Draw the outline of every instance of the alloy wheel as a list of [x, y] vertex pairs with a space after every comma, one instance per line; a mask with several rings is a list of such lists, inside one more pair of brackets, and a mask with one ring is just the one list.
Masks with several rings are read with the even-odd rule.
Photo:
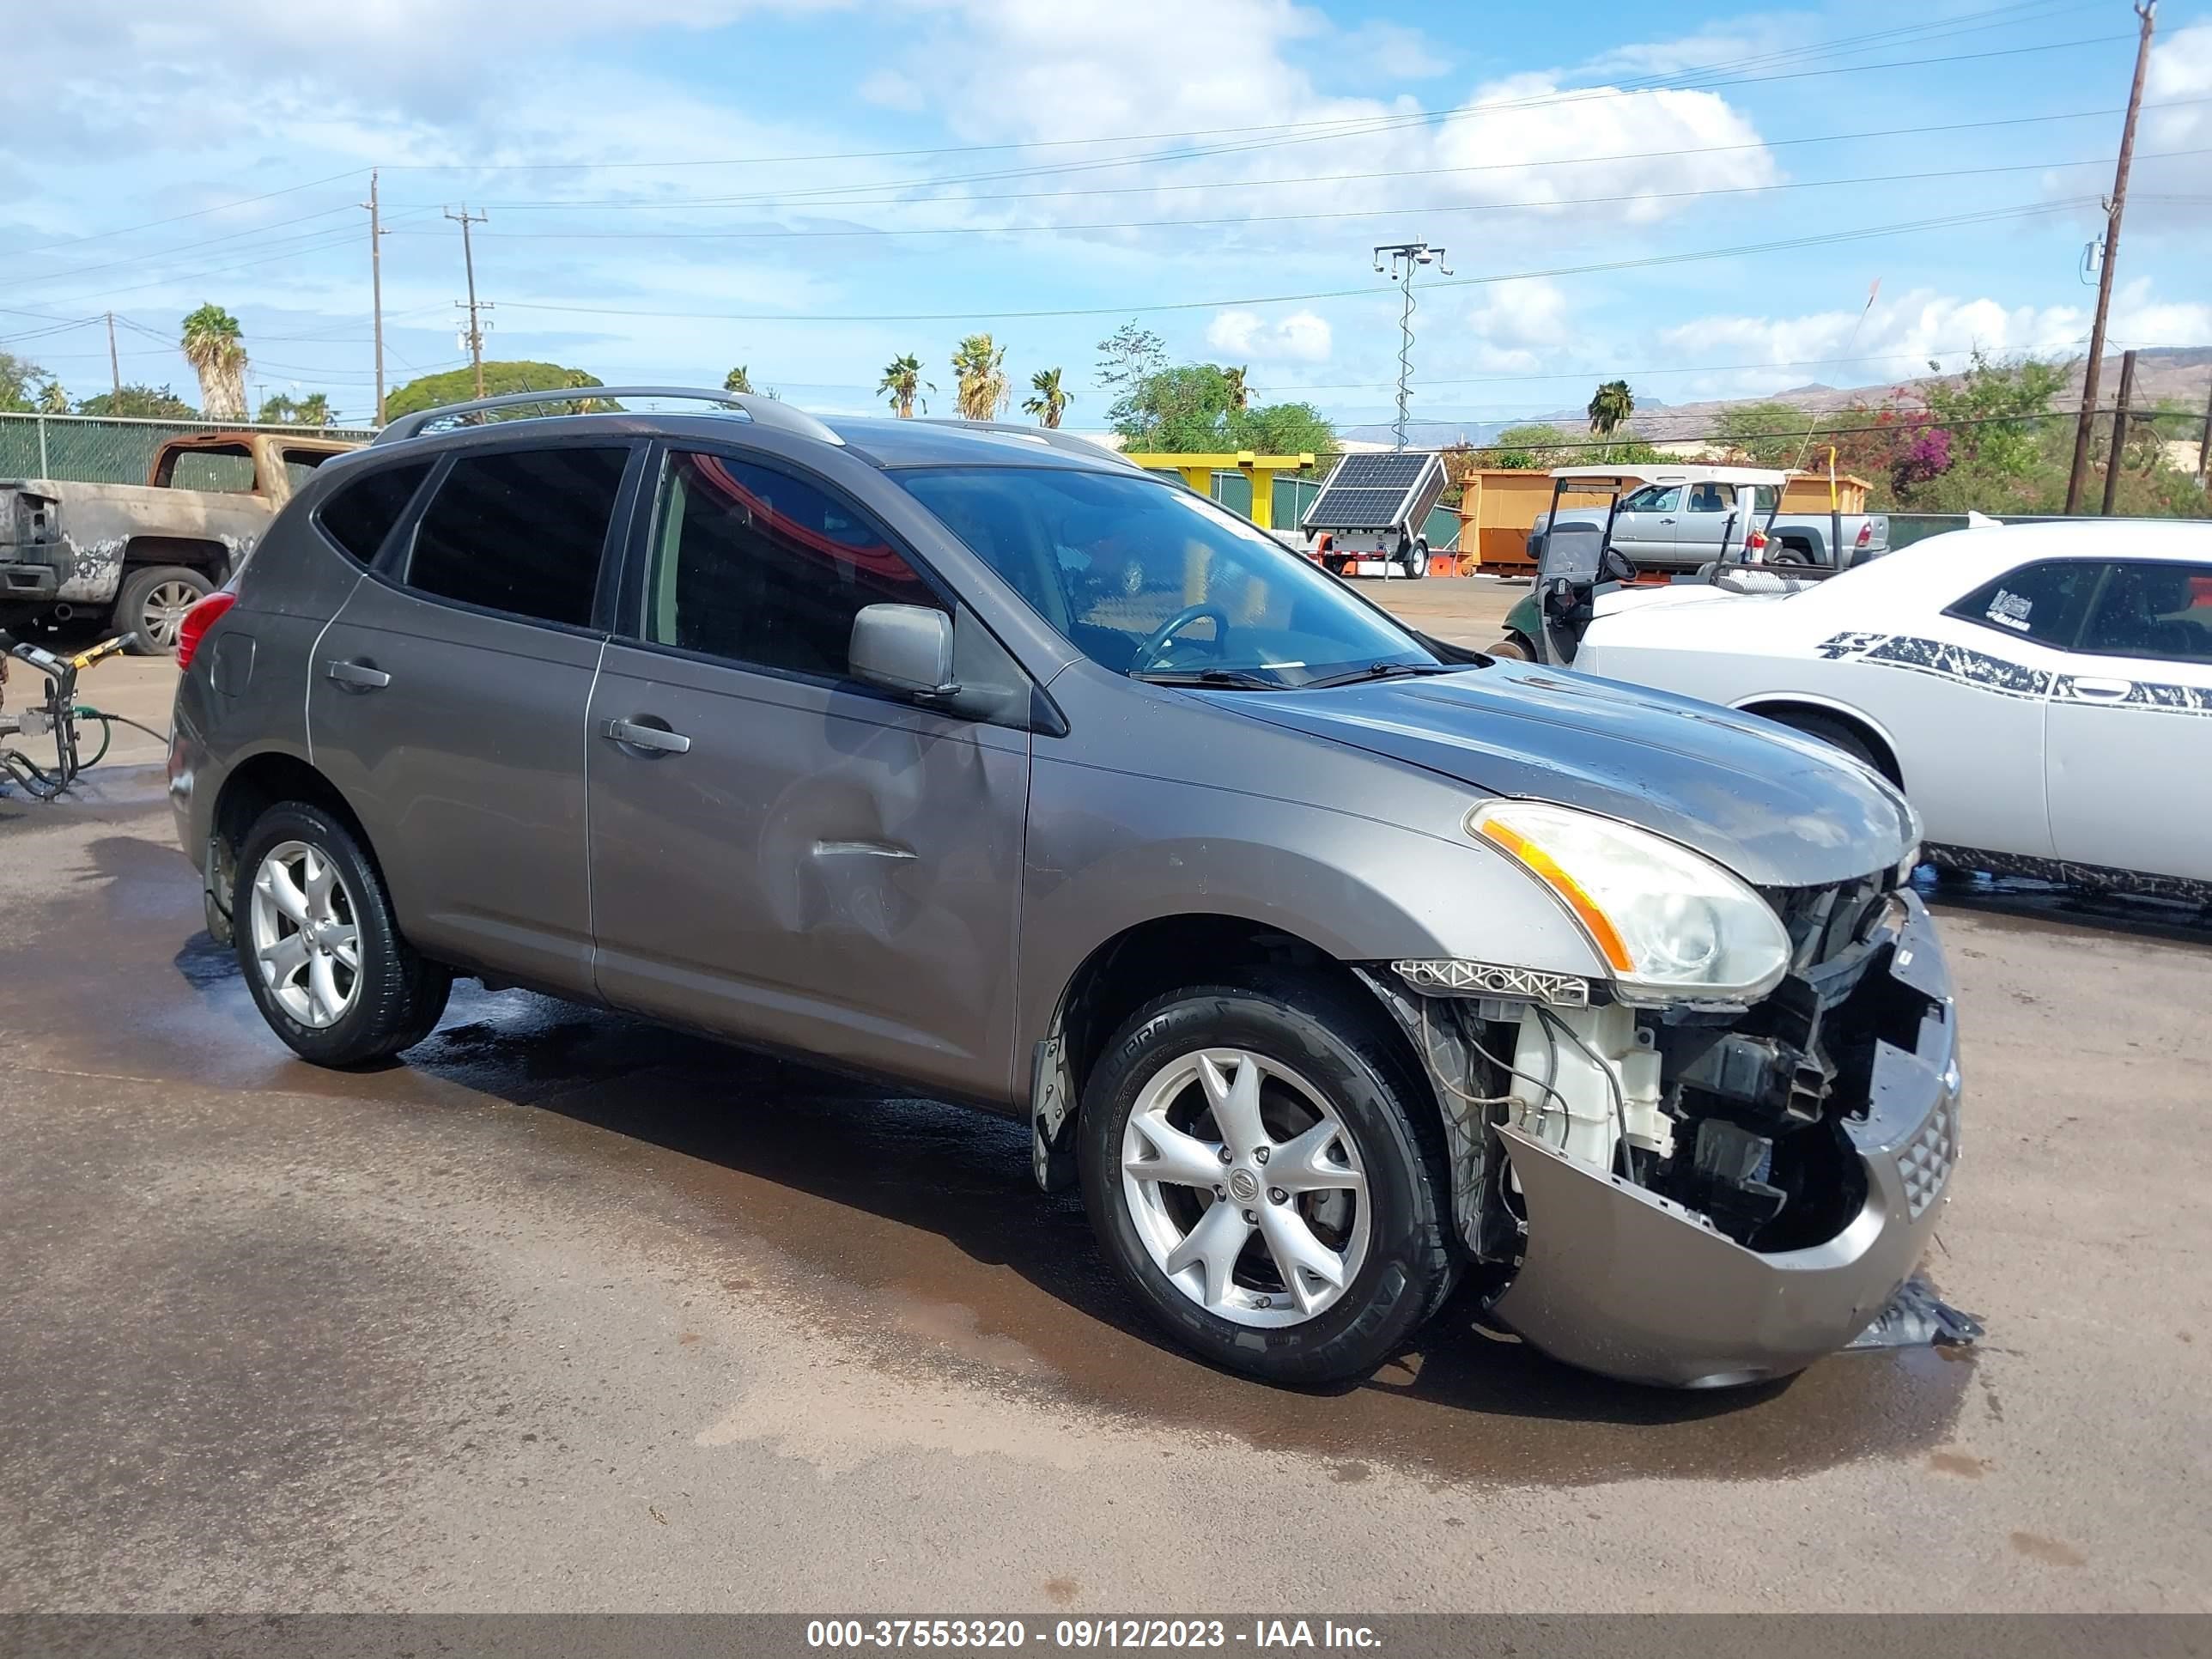
[[250, 921], [252, 945], [264, 987], [281, 1009], [301, 1024], [319, 1030], [336, 1024], [351, 1008], [361, 990], [360, 937], [353, 897], [328, 855], [303, 842], [288, 841], [276, 845], [263, 859], [252, 882]]
[[177, 643], [184, 616], [204, 596], [201, 590], [185, 581], [173, 580], [158, 584], [149, 590], [142, 604], [137, 625], [141, 634], [162, 648], [173, 650]]
[[1370, 1220], [1366, 1181], [1353, 1138], [1328, 1097], [1286, 1066], [1246, 1049], [1207, 1048], [1167, 1061], [1142, 1088], [1123, 1132], [1122, 1194], [1139, 1236], [1157, 1267], [1189, 1300], [1219, 1317], [1246, 1326], [1280, 1327], [1305, 1323], [1332, 1306], [1357, 1278], [1369, 1249]]

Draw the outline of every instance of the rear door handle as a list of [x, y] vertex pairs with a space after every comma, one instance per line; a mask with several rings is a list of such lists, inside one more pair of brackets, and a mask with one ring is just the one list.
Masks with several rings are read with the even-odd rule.
[[363, 690], [381, 689], [389, 685], [392, 678], [388, 672], [359, 662], [343, 660], [331, 660], [326, 664], [326, 677], [342, 685]]
[[616, 719], [607, 720], [603, 728], [603, 736], [614, 742], [655, 755], [688, 753], [692, 740], [686, 735], [676, 732], [660, 726]]
[[2124, 679], [2074, 677], [2071, 684], [2075, 694], [2083, 698], [2102, 701], [2117, 701], [2126, 698], [2134, 689], [2133, 683]]

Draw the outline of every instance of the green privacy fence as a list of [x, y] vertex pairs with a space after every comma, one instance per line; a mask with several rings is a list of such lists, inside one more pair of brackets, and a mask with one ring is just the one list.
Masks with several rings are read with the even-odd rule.
[[[256, 429], [366, 441], [374, 435], [374, 428], [252, 427], [234, 422], [152, 420], [0, 413], [0, 480], [38, 477], [82, 483], [143, 483], [147, 481], [155, 453], [161, 442], [172, 437]], [[228, 484], [213, 476], [179, 481], [200, 488], [250, 488], [250, 476], [243, 484]], [[204, 467], [219, 471], [223, 457], [204, 458]]]

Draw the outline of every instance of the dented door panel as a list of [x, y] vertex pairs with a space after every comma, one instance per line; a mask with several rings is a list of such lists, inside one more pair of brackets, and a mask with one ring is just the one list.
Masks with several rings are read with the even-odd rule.
[[1004, 1097], [1013, 1021], [1013, 962], [1029, 770], [1029, 734], [954, 719], [854, 690], [622, 644], [609, 646], [586, 724], [592, 888], [600, 994], [619, 1006], [969, 1095]]

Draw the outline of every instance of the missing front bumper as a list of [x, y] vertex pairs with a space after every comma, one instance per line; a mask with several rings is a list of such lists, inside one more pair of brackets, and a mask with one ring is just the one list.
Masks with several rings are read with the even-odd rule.
[[[1875, 1045], [1866, 1113], [1843, 1126], [1864, 1173], [1866, 1199], [1853, 1219], [1828, 1241], [1804, 1249], [1763, 1254], [1734, 1242], [1692, 1210], [1565, 1155], [1510, 1125], [1493, 1125], [1514, 1164], [1528, 1216], [1524, 1257], [1495, 1308], [1497, 1316], [1534, 1346], [1570, 1364], [1626, 1380], [1680, 1388], [1729, 1386], [1788, 1375], [1879, 1328], [1919, 1261], [1939, 1218], [1960, 1144], [1955, 1015], [1942, 959], [1918, 900], [1911, 898], [1889, 971], [1929, 1000], [1911, 1053], [1886, 1042]], [[1972, 1322], [1947, 1327], [1957, 1340]]]

